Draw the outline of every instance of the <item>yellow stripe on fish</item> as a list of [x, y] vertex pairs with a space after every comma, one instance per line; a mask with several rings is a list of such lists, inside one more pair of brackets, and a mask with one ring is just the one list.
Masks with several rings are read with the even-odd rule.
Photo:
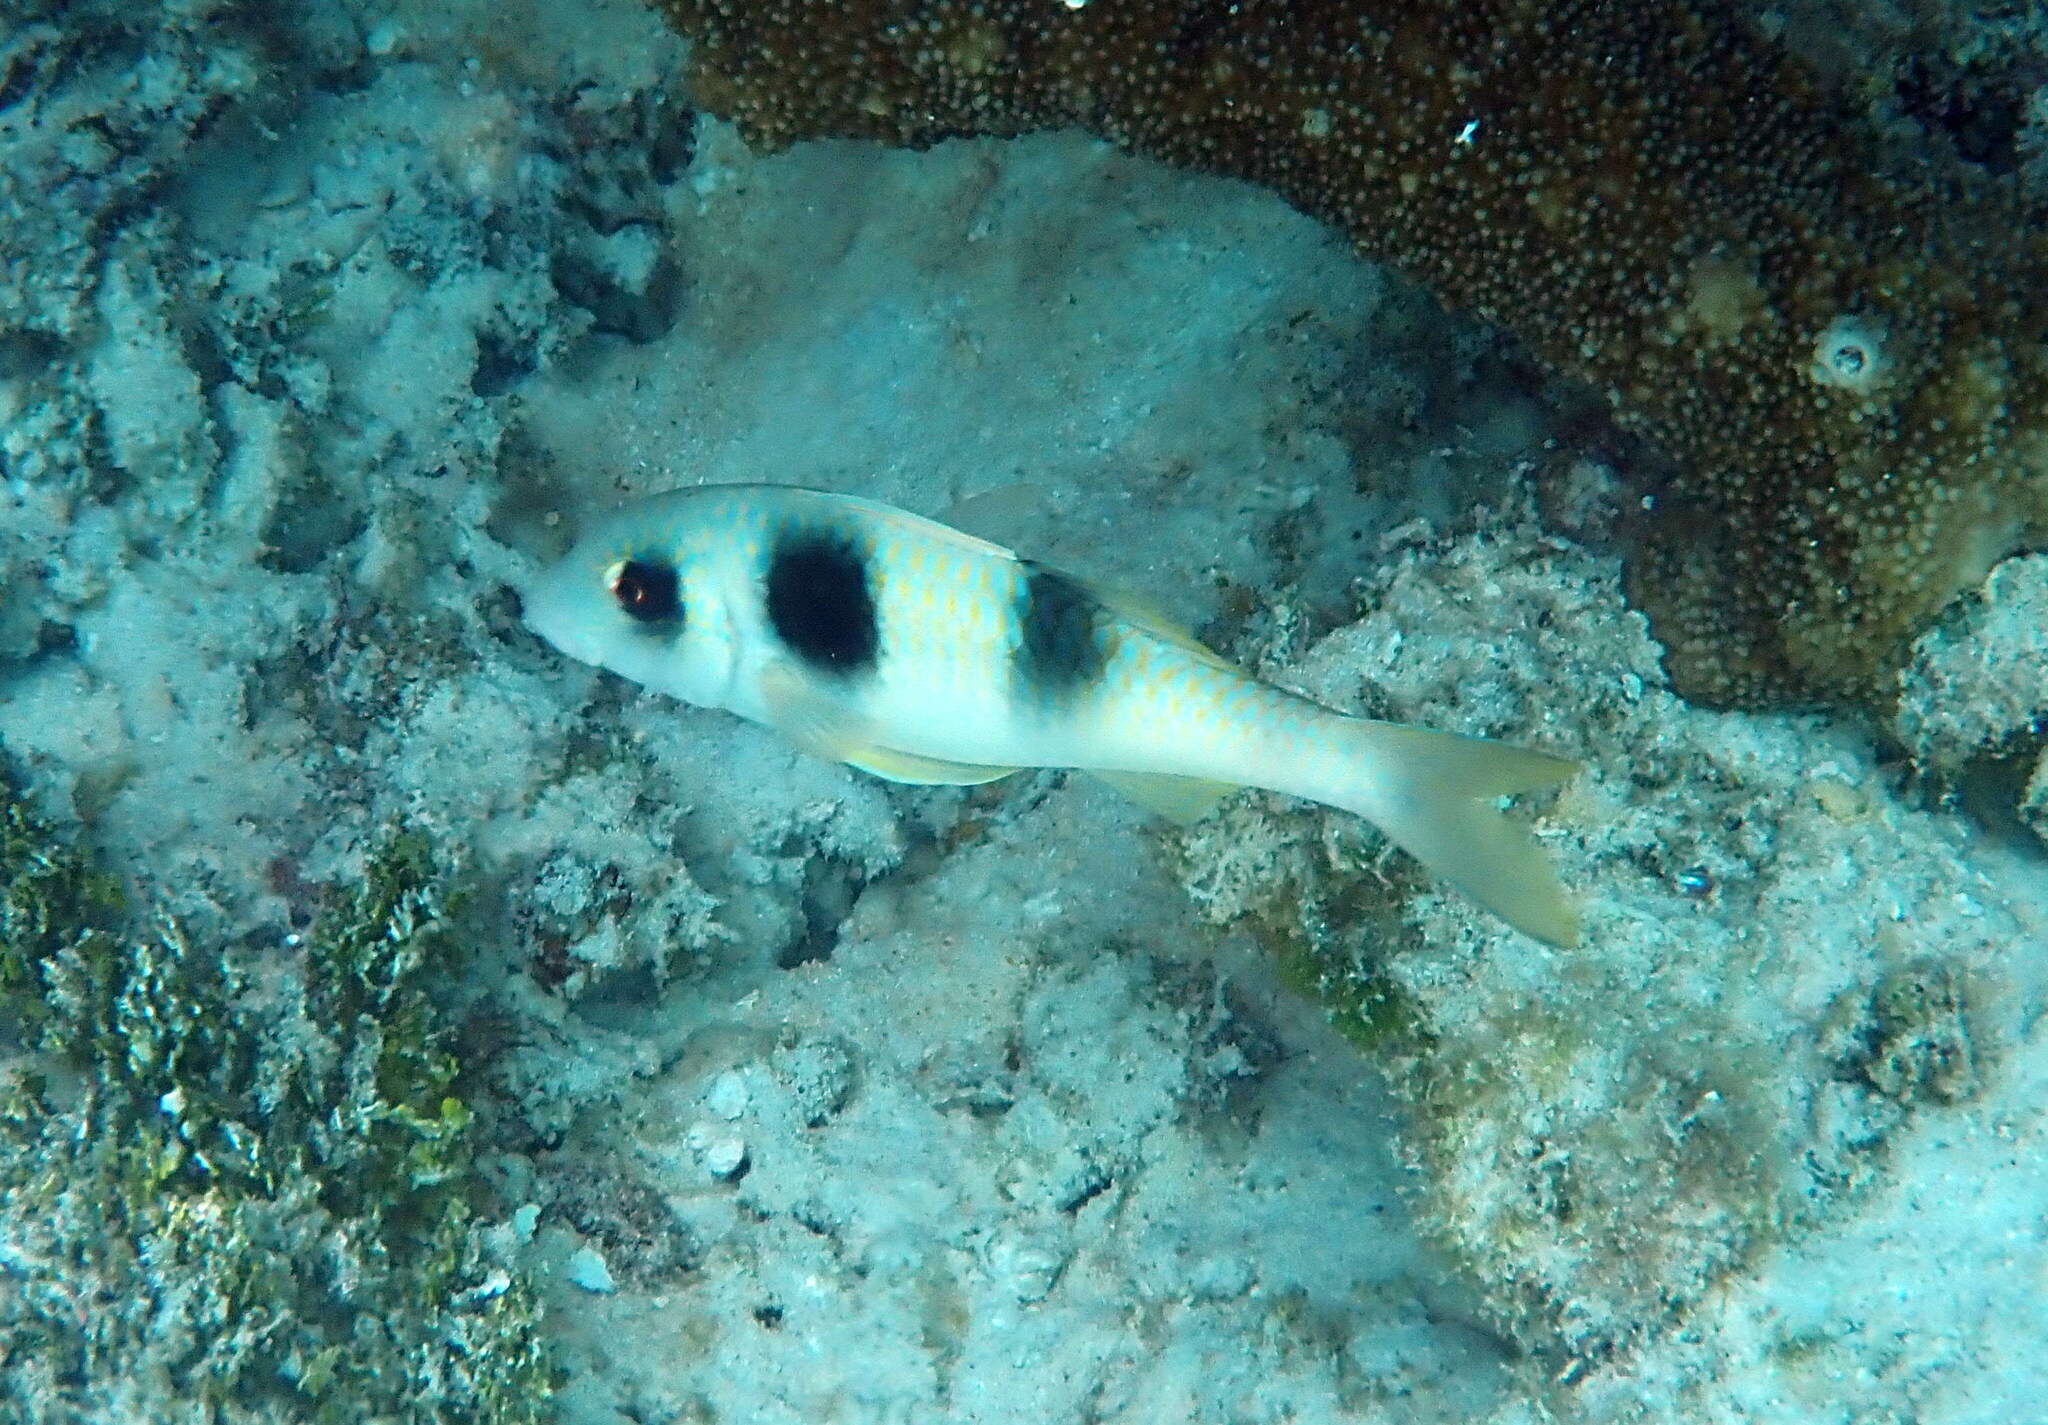
[[871, 500], [786, 486], [724, 485], [684, 489], [631, 503], [606, 518], [522, 590], [528, 625], [564, 652], [696, 705], [722, 708], [785, 733], [805, 748], [902, 782], [970, 784], [1030, 766], [1091, 770], [1181, 819], [1200, 814], [1226, 789], [1254, 785], [1363, 815], [1451, 884], [1519, 929], [1551, 944], [1576, 943], [1577, 914], [1531, 836], [1499, 812], [1498, 798], [1562, 781], [1576, 770], [1568, 760], [1503, 744], [1347, 716], [1256, 680], [1145, 607], [951, 528]]

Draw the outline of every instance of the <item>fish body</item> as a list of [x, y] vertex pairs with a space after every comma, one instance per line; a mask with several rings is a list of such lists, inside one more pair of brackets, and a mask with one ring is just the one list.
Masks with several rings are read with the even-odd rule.
[[1234, 786], [1257, 786], [1362, 814], [1437, 873], [1523, 931], [1556, 945], [1576, 942], [1577, 916], [1531, 837], [1499, 813], [1497, 798], [1563, 780], [1576, 769], [1570, 761], [1503, 744], [1347, 716], [1254, 678], [1144, 606], [960, 531], [875, 501], [788, 486], [710, 485], [631, 502], [585, 533], [565, 557], [522, 589], [528, 625], [564, 652], [691, 703], [725, 709], [785, 733], [807, 749], [902, 782], [972, 784], [1035, 766], [1095, 771], [1170, 814], [1193, 817]]

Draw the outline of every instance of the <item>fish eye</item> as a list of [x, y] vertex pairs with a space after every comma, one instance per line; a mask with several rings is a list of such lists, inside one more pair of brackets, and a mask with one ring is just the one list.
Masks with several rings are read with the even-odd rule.
[[646, 625], [678, 620], [682, 612], [678, 574], [673, 565], [665, 561], [634, 558], [616, 562], [606, 572], [606, 585], [619, 608], [638, 622]]

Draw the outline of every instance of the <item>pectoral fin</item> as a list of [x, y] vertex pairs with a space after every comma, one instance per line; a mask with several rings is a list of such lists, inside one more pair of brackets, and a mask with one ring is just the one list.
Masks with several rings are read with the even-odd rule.
[[813, 688], [798, 669], [777, 662], [761, 674], [761, 689], [776, 728], [812, 754], [843, 762], [887, 780], [920, 785], [973, 785], [994, 781], [1020, 769], [954, 762], [901, 751], [878, 743], [874, 728]]

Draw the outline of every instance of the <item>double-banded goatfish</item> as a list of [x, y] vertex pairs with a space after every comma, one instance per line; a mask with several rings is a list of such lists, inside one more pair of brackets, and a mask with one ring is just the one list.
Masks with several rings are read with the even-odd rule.
[[784, 486], [715, 484], [643, 498], [607, 516], [523, 591], [527, 624], [564, 652], [690, 703], [726, 709], [784, 733], [809, 750], [899, 782], [981, 784], [1030, 766], [1088, 769], [1179, 820], [1190, 820], [1236, 786], [1258, 786], [1362, 815], [1442, 878], [1522, 931], [1556, 945], [1576, 942], [1577, 915], [1531, 836], [1501, 813], [1497, 799], [1569, 778], [1576, 764], [1538, 751], [1346, 715], [1259, 681], [1138, 603], [943, 525], [867, 499]]

